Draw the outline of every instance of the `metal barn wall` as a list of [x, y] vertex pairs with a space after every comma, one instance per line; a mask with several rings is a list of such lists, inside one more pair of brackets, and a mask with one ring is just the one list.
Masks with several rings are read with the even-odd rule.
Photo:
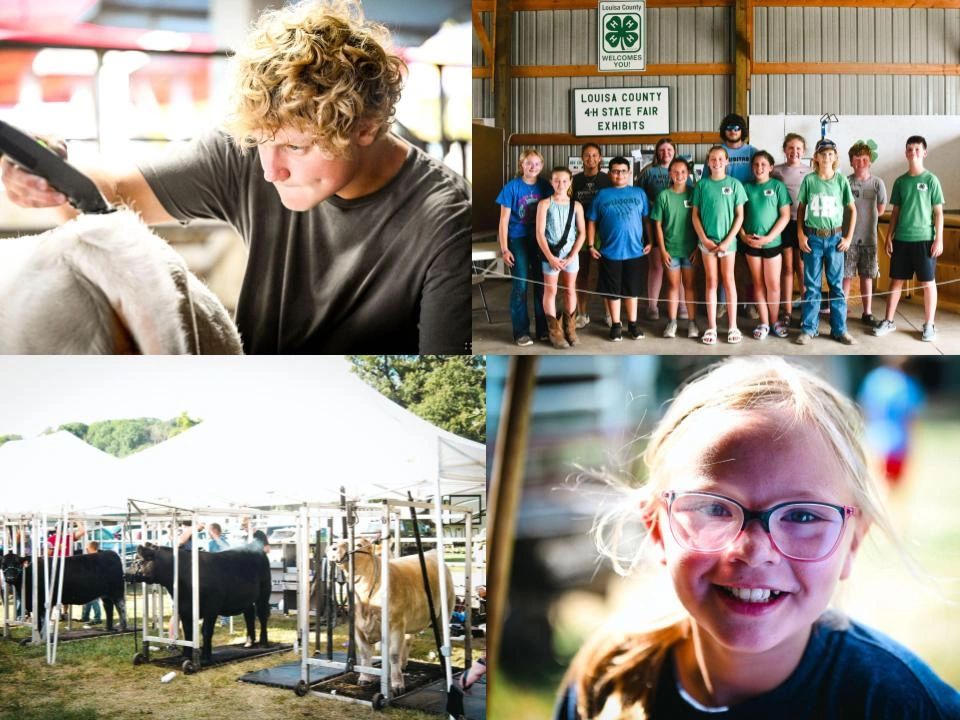
[[[512, 78], [511, 83], [512, 102], [511, 133], [567, 133], [571, 131], [570, 90], [574, 88], [605, 88], [665, 86], [670, 88], [670, 132], [713, 130], [731, 107], [732, 75], [698, 76], [622, 76], [607, 74], [601, 76], [541, 78]], [[647, 64], [674, 63], [732, 63], [733, 7], [706, 7], [702, 8], [647, 8]], [[513, 12], [512, 66], [595, 65], [597, 49], [597, 11], [591, 10], [542, 10]], [[491, 80], [474, 78], [474, 115], [493, 116]], [[566, 163], [569, 156], [579, 156], [580, 144], [536, 146], [544, 153], [546, 167]], [[637, 146], [618, 144], [614, 141], [602, 144], [607, 155], [627, 154]], [[709, 146], [680, 145], [678, 151], [700, 157]], [[514, 168], [521, 148], [512, 147], [508, 153]], [[474, 63], [482, 62], [482, 53], [475, 42]]]
[[[797, 7], [753, 6], [753, 63], [873, 63], [960, 65], [960, 9], [907, 8], [805, 7], [798, 2]], [[953, 74], [889, 74], [881, 70], [867, 74], [764, 74], [755, 70], [750, 79], [748, 110], [756, 114], [941, 115], [960, 114], [960, 76]], [[723, 116], [732, 109], [733, 75], [625, 76], [608, 74], [582, 77], [515, 77], [511, 79], [511, 125], [507, 134], [571, 133], [570, 89], [664, 86], [670, 87], [670, 131], [714, 132]], [[730, 6], [647, 8], [648, 65], [666, 63], [734, 63], [734, 7]], [[596, 65], [597, 13], [595, 9], [513, 11], [510, 63], [515, 66]], [[494, 117], [492, 78], [473, 78], [474, 116]], [[534, 145], [544, 153], [546, 167], [566, 163], [568, 157], [579, 155], [580, 144], [564, 145]], [[613, 139], [601, 143], [607, 155], [629, 154], [637, 144], [619, 144]], [[679, 151], [702, 161], [709, 145], [680, 145]], [[510, 169], [515, 171], [520, 148], [513, 145], [508, 151]], [[492, 12], [480, 13], [488, 37], [492, 37]], [[474, 41], [474, 64], [484, 64], [483, 53]]]
[[[753, 62], [791, 63], [834, 62], [920, 64], [960, 64], [960, 9], [920, 8], [915, 9], [811, 7], [755, 7], [754, 12]], [[752, 75], [749, 103], [750, 112], [760, 114], [796, 114], [819, 115], [829, 111], [840, 115], [949, 115], [959, 113], [960, 75], [889, 75], [878, 73], [854, 75], [821, 74], [799, 75]]]
[[[494, 117], [493, 88], [492, 78], [472, 78], [473, 118], [490, 118]], [[493, 58], [485, 58], [482, 48], [474, 31], [473, 35], [472, 56], [473, 67], [480, 67], [493, 62]], [[481, 22], [488, 39], [493, 37], [493, 13], [483, 11], [480, 15]]]

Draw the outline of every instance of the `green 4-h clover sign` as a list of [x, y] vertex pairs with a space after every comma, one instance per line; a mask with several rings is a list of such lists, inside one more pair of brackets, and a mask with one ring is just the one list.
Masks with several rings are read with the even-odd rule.
[[640, 16], [636, 14], [612, 14], [606, 16], [604, 27], [604, 50], [608, 52], [636, 52], [640, 47]]
[[866, 140], [857, 140], [855, 144], [864, 143], [870, 148], [871, 152], [871, 164], [877, 161], [878, 155], [877, 151], [878, 147], [875, 141], [871, 139]]

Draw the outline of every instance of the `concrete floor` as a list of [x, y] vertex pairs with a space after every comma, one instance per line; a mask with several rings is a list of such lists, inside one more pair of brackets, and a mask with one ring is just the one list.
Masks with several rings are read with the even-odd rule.
[[[844, 346], [830, 338], [828, 318], [821, 317], [820, 335], [806, 346], [797, 345], [793, 341], [799, 333], [799, 311], [794, 312], [790, 337], [784, 340], [771, 335], [761, 342], [752, 338], [752, 331], [757, 323], [742, 313], [737, 323], [744, 335], [742, 343], [730, 345], [726, 341], [727, 318], [718, 319], [719, 338], [716, 345], [706, 346], [699, 340], [687, 339], [685, 321], [679, 321], [678, 338], [666, 339], [661, 336], [666, 323], [664, 312], [660, 321], [639, 321], [646, 337], [635, 341], [626, 337], [619, 343], [610, 342], [600, 298], [595, 295], [590, 306], [591, 324], [577, 332], [581, 342], [574, 348], [557, 350], [545, 342], [535, 342], [532, 346], [519, 347], [513, 342], [508, 306], [510, 281], [491, 278], [482, 283], [492, 320], [489, 324], [483, 311], [478, 288], [473, 288], [473, 353], [478, 354], [517, 354], [578, 353], [582, 354], [735, 355], [762, 354], [795, 355], [832, 355], [848, 354], [895, 355], [960, 354], [960, 314], [939, 308], [936, 315], [937, 337], [934, 342], [919, 341], [923, 317], [920, 293], [916, 293], [912, 302], [901, 300], [896, 315], [897, 331], [882, 338], [874, 337], [860, 321], [862, 308], [857, 299], [852, 300], [849, 309], [848, 330], [858, 342], [854, 346]], [[887, 304], [883, 296], [874, 299], [873, 314], [880, 319]], [[701, 332], [706, 325], [701, 306], [698, 322]], [[532, 296], [528, 301], [531, 312], [531, 332], [533, 328]]]

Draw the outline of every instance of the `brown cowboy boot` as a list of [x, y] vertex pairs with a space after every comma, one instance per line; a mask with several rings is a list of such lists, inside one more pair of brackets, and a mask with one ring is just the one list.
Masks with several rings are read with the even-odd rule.
[[574, 313], [563, 313], [563, 327], [565, 334], [570, 346], [576, 346], [579, 341], [576, 332], [576, 317]]
[[557, 349], [562, 349], [570, 346], [564, 336], [564, 333], [559, 320], [555, 317], [548, 315], [547, 320], [549, 336], [549, 340], [553, 347]]

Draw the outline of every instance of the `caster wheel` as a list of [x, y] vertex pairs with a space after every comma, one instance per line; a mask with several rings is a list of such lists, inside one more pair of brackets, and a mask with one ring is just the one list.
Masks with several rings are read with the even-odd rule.
[[296, 684], [294, 690], [295, 694], [299, 697], [303, 697], [309, 692], [309, 687], [305, 681], [301, 680]]
[[141, 665], [147, 662], [146, 656], [142, 653], [137, 653], [133, 658], [133, 665], [137, 666]]
[[384, 696], [380, 693], [376, 693], [372, 699], [372, 705], [375, 710], [383, 710], [386, 706], [386, 700]]
[[185, 675], [189, 675], [195, 673], [197, 669], [191, 660], [185, 660], [182, 664], [181, 668]]

